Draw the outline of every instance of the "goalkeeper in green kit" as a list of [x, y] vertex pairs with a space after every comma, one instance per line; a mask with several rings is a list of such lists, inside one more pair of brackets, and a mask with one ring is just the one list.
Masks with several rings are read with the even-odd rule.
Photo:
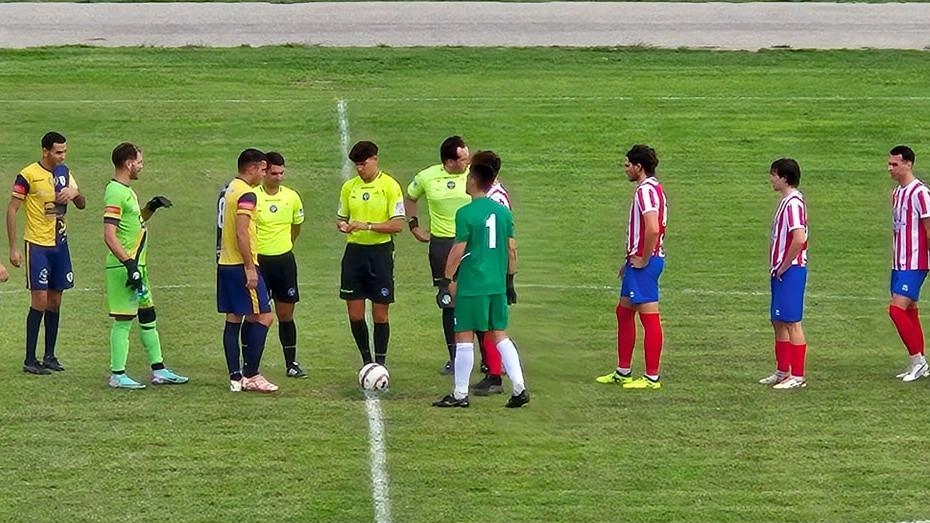
[[147, 230], [145, 224], [159, 207], [171, 207], [171, 201], [163, 196], [155, 196], [144, 207], [140, 207], [136, 193], [130, 186], [131, 181], [137, 180], [143, 168], [143, 154], [140, 148], [130, 143], [122, 143], [113, 150], [112, 159], [116, 173], [105, 189], [104, 239], [109, 251], [106, 261], [106, 285], [109, 314], [114, 320], [110, 335], [110, 375], [108, 385], [113, 388], [141, 389], [146, 386], [129, 377], [125, 372], [132, 321], [138, 315], [141, 341], [152, 370], [151, 383], [155, 385], [187, 383], [188, 378], [174, 373], [164, 365], [156, 322], [156, 316], [146, 269]]

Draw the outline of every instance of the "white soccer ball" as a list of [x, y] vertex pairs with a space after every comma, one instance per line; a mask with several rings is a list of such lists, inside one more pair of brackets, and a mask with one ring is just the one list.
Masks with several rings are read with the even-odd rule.
[[388, 389], [390, 376], [386, 368], [380, 364], [374, 363], [370, 363], [363, 366], [359, 373], [359, 384], [364, 390], [373, 391], [383, 391]]

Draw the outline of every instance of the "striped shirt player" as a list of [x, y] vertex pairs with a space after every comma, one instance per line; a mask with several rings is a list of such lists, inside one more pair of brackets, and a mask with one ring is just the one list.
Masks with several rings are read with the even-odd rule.
[[806, 204], [803, 195], [798, 189], [801, 173], [798, 163], [789, 157], [773, 161], [769, 172], [771, 188], [782, 195], [774, 216], [771, 230], [769, 267], [771, 292], [770, 317], [774, 330], [776, 369], [774, 373], [760, 380], [760, 384], [773, 386], [778, 389], [789, 389], [806, 387], [805, 377], [806, 343], [801, 325], [807, 276], [807, 241], [808, 237]]
[[[655, 170], [659, 162], [654, 149], [646, 145], [634, 145], [627, 154], [624, 168], [628, 181], [637, 183], [630, 207], [625, 246], [625, 260], [620, 269], [621, 289], [616, 313], [618, 322], [617, 339], [618, 366], [614, 372], [597, 378], [597, 382], [607, 384], [619, 384], [626, 389], [657, 389], [661, 387], [659, 377], [663, 335], [658, 305], [660, 297], [659, 284], [665, 261], [664, 242], [668, 216], [666, 197], [661, 184], [656, 177]], [[635, 318], [637, 312], [644, 329], [645, 372], [643, 378], [633, 379], [631, 365], [636, 333]]]
[[509, 193], [499, 180], [497, 180], [488, 192], [486, 197], [504, 206], [509, 210], [512, 210], [512, 205]]
[[923, 332], [920, 322], [917, 303], [922, 285], [930, 268], [930, 255], [928, 251], [928, 233], [930, 229], [930, 189], [913, 174], [914, 153], [908, 146], [896, 146], [890, 152], [888, 162], [888, 174], [898, 184], [892, 195], [893, 247], [890, 289], [891, 296], [888, 313], [908, 351], [909, 357], [908, 367], [896, 376], [904, 381], [911, 382], [926, 376], [930, 370], [925, 358]]

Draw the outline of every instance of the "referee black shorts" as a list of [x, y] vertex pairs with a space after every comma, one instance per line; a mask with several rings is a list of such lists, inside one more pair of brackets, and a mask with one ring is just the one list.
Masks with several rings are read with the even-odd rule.
[[443, 278], [448, 257], [452, 247], [455, 242], [454, 238], [444, 238], [435, 236], [430, 239], [428, 254], [433, 280], [433, 285], [438, 287], [438, 281]]
[[297, 266], [293, 251], [289, 251], [280, 255], [258, 255], [258, 262], [270, 293], [274, 301], [284, 303], [298, 303], [299, 296]]
[[382, 244], [370, 245], [347, 243], [342, 262], [340, 290], [340, 298], [347, 301], [354, 300], [369, 299], [374, 303], [389, 304], [394, 302], [394, 243], [390, 241]]

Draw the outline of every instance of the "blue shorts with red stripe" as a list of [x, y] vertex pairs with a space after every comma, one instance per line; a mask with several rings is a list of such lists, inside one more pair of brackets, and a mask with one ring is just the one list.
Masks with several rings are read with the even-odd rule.
[[246, 289], [246, 278], [244, 265], [217, 265], [217, 310], [221, 313], [235, 314], [240, 316], [271, 312], [271, 297], [261, 272], [261, 268], [256, 266], [258, 274], [258, 284], [256, 289]]
[[771, 291], [770, 320], [788, 323], [794, 323], [802, 321], [807, 274], [807, 267], [793, 266], [784, 272], [780, 280], [773, 276], [771, 280]]
[[922, 285], [928, 273], [928, 270], [892, 270], [891, 274], [890, 289], [891, 294], [895, 294], [907, 297], [913, 301], [918, 301]]
[[73, 279], [72, 264], [67, 243], [62, 243], [56, 246], [42, 246], [26, 241], [25, 246], [27, 289], [32, 290], [51, 290], [60, 291], [74, 287]]

